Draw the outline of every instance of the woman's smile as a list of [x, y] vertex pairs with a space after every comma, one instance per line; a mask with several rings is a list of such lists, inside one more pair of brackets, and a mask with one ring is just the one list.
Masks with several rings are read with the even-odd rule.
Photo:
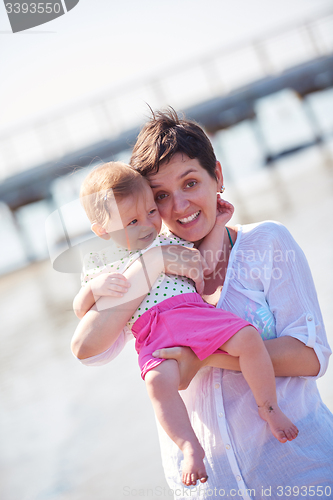
[[178, 220], [182, 225], [187, 224], [195, 220], [199, 217], [200, 213], [200, 211], [197, 212], [187, 217], [181, 218], [183, 219], [178, 219]]

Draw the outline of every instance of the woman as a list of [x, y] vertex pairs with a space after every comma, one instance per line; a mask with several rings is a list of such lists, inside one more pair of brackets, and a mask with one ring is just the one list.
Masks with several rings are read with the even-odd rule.
[[[190, 497], [199, 499], [228, 497], [261, 499], [270, 496], [274, 498], [333, 496], [333, 417], [321, 401], [314, 378], [325, 373], [330, 352], [312, 279], [304, 255], [287, 230], [277, 223], [268, 222], [246, 226], [229, 227], [219, 264], [212, 275], [205, 277], [204, 296], [206, 301], [234, 313], [255, 325], [261, 332], [275, 369], [278, 396], [281, 407], [299, 428], [299, 437], [292, 442], [282, 445], [271, 438], [264, 422], [260, 421], [251, 392], [239, 370], [238, 359], [217, 353], [201, 363], [188, 348], [175, 348], [156, 353], [158, 357], [177, 358], [182, 375], [181, 392], [196, 433], [206, 453], [206, 468], [209, 478], [207, 483], [192, 488]], [[131, 165], [148, 178], [164, 222], [175, 235], [197, 244], [212, 230], [216, 215], [216, 192], [223, 189], [223, 175], [210, 142], [200, 127], [188, 121], [178, 119], [175, 112], [156, 113], [140, 134], [132, 154]], [[135, 298], [121, 311], [89, 311], [79, 325], [81, 344], [73, 346], [73, 352], [87, 364], [104, 363], [117, 355], [131, 334], [121, 331], [139, 302]], [[180, 464], [182, 457], [170, 439], [160, 430], [163, 465], [170, 488], [180, 492]], [[194, 277], [198, 287], [202, 287], [202, 270], [194, 252], [181, 250], [177, 254], [177, 262], [166, 262], [166, 270]], [[89, 343], [90, 333], [96, 329], [109, 334], [110, 348], [102, 353], [93, 351]], [[175, 498], [188, 498], [189, 494], [185, 492]]]

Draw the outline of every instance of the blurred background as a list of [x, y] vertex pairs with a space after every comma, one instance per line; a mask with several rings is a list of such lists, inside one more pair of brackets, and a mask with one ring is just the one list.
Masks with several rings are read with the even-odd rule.
[[[333, 0], [199, 0], [139, 1], [81, 0], [75, 8], [55, 21], [24, 32], [12, 34], [3, 3], [0, 7], [0, 34], [2, 73], [0, 99], [0, 295], [1, 299], [0, 430], [0, 496], [2, 500], [109, 500], [142, 495], [151, 498], [171, 498], [163, 475], [154, 416], [140, 376], [133, 342], [128, 345], [115, 361], [102, 368], [86, 368], [72, 357], [69, 346], [77, 321], [72, 310], [72, 300], [80, 285], [79, 266], [64, 267], [55, 260], [63, 250], [88, 237], [89, 228], [63, 209], [63, 221], [53, 222], [59, 208], [76, 206], [81, 180], [97, 162], [117, 159], [128, 161], [138, 132], [150, 113], [147, 104], [155, 110], [169, 105], [200, 123], [210, 136], [225, 176], [226, 198], [236, 205], [233, 224], [272, 219], [285, 223], [305, 252], [311, 266], [329, 338], [333, 344], [331, 309], [333, 294], [333, 221]], [[332, 367], [318, 383], [324, 403], [333, 411], [333, 371]]]

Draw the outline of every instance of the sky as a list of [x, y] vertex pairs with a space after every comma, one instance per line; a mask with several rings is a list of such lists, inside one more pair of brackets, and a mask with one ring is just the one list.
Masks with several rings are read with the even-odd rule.
[[251, 39], [270, 32], [275, 28], [312, 18], [317, 14], [333, 9], [333, 0], [167, 0], [80, 0], [77, 6], [65, 15], [45, 24], [20, 33], [12, 34], [4, 5], [0, 3], [0, 56], [1, 60], [0, 105], [0, 132], [22, 123], [29, 123], [34, 117], [47, 116], [55, 110], [64, 109], [74, 103], [82, 103], [90, 97], [100, 94], [117, 85], [154, 74], [175, 64], [195, 58], [240, 41]]

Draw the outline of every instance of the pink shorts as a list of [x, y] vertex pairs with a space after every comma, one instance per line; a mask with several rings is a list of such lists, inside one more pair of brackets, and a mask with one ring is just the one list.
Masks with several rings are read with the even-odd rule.
[[221, 346], [242, 328], [253, 325], [231, 313], [215, 307], [206, 303], [198, 293], [188, 293], [169, 298], [154, 306], [137, 319], [132, 328], [132, 332], [136, 339], [135, 347], [139, 355], [139, 364], [143, 380], [147, 372], [161, 363], [164, 359], [152, 357], [152, 353], [158, 349], [177, 346], [189, 346], [201, 361], [214, 352], [222, 352], [217, 349]]

